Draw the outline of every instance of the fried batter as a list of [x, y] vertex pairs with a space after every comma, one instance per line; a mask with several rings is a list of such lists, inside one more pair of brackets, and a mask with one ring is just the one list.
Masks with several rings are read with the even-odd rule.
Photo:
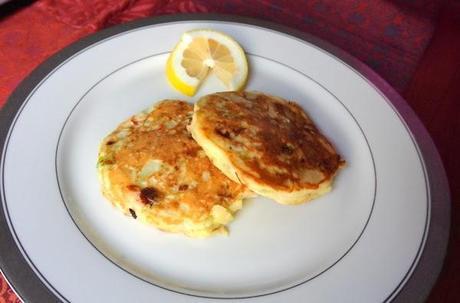
[[295, 204], [310, 200], [330, 191], [333, 178], [341, 166], [345, 163], [325, 136], [321, 134], [308, 115], [296, 103], [258, 92], [224, 92], [208, 95], [200, 99], [195, 106], [191, 129], [192, 135], [211, 160], [223, 173], [234, 181], [243, 184], [256, 193], [273, 199], [282, 204]]

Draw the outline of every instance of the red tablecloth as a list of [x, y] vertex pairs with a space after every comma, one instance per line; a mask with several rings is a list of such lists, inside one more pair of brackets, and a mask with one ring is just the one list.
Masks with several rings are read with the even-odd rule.
[[[0, 108], [6, 101], [8, 96], [22, 79], [41, 62], [67, 45], [82, 37], [107, 27], [143, 17], [188, 12], [206, 13], [206, 12], [235, 14], [269, 20], [311, 33], [342, 48], [370, 66], [407, 98], [434, 136], [441, 135], [442, 154], [451, 183], [459, 181], [459, 174], [454, 171], [460, 171], [458, 154], [453, 158], [453, 151], [460, 152], [457, 142], [460, 134], [458, 123], [444, 122], [450, 119], [460, 121], [458, 101], [444, 101], [443, 106], [427, 104], [440, 98], [455, 100], [449, 83], [455, 80], [460, 84], [460, 43], [455, 41], [460, 37], [460, 29], [448, 44], [455, 49], [447, 53], [451, 56], [445, 60], [443, 50], [431, 45], [434, 33], [435, 41], [449, 38], [437, 35], [439, 15], [453, 19], [443, 27], [454, 25], [460, 28], [457, 16], [446, 10], [446, 0], [374, 0], [320, 0], [298, 1], [268, 0], [247, 1], [243, 0], [225, 1], [195, 0], [40, 0], [13, 12], [11, 7], [18, 6], [14, 1], [0, 8]], [[441, 278], [442, 284], [438, 284], [430, 298], [430, 302], [459, 302], [460, 298], [451, 286], [455, 279], [450, 269], [445, 269]], [[18, 301], [4, 280], [0, 277], [0, 303]], [[456, 244], [450, 250], [448, 264], [457, 270], [460, 263], [453, 258], [458, 249]], [[458, 190], [453, 190], [453, 200], [460, 198]], [[451, 128], [446, 136], [442, 131], [448, 124]], [[458, 237], [458, 231], [450, 238], [455, 241]], [[451, 64], [457, 64], [459, 68], [452, 71]], [[431, 90], [425, 87], [434, 83], [435, 87]], [[444, 63], [439, 68], [436, 59]], [[446, 71], [452, 74], [447, 80]], [[432, 92], [432, 100], [426, 99]]]

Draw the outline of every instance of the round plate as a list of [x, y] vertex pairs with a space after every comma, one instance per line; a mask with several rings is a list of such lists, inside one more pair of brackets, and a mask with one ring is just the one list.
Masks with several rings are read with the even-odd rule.
[[[428, 234], [434, 203], [448, 203], [445, 177], [436, 152], [424, 130], [391, 89], [387, 89], [386, 95], [355, 69], [315, 44], [286, 33], [258, 25], [248, 20], [206, 20], [180, 17], [152, 19], [121, 26], [99, 33], [68, 48], [39, 68], [13, 95], [5, 111], [8, 125], [3, 128], [4, 143], [1, 161], [2, 234], [7, 234], [1, 239], [3, 271], [24, 299], [42, 301], [57, 300], [72, 302], [126, 301], [147, 302], [152, 300], [186, 302], [221, 301], [227, 299], [272, 302], [298, 302], [302, 297], [317, 302], [379, 302], [393, 299], [412, 274], [421, 256]], [[226, 89], [213, 79], [208, 80], [194, 98], [186, 98], [168, 86], [164, 71], [167, 56], [183, 32], [197, 28], [210, 28], [228, 33], [240, 42], [247, 53], [251, 71], [247, 89], [262, 91], [296, 101], [305, 109], [347, 162], [347, 167], [338, 174], [331, 193], [312, 202], [297, 206], [282, 206], [268, 199], [258, 198], [248, 201], [229, 227], [230, 235], [198, 240], [159, 231], [120, 214], [101, 196], [95, 168], [99, 143], [121, 121], [163, 99], [182, 99], [194, 103], [201, 95]], [[414, 288], [419, 295], [427, 292], [441, 265], [447, 229], [436, 236], [442, 243], [431, 268], [436, 268], [432, 279]], [[34, 273], [29, 283], [22, 275]], [[377, 77], [373, 83], [385, 83]]]

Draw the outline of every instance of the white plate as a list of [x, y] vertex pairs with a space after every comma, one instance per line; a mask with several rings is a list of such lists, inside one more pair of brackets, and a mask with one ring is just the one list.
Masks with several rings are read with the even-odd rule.
[[[183, 21], [129, 26], [91, 38], [66, 55], [27, 90], [6, 136], [1, 165], [2, 173], [4, 220], [23, 258], [40, 280], [38, 288], [63, 301], [74, 302], [157, 302], [219, 302], [225, 299], [243, 299], [248, 302], [297, 302], [306, 297], [310, 302], [379, 302], [393, 299], [410, 275], [420, 256], [427, 236], [432, 199], [426, 165], [418, 146], [405, 122], [385, 96], [360, 74], [340, 60], [314, 45], [284, 33], [249, 24], [209, 21]], [[95, 167], [99, 143], [118, 123], [161, 99], [178, 98], [193, 102], [206, 93], [223, 90], [217, 81], [208, 81], [195, 98], [185, 98], [169, 87], [164, 75], [165, 60], [181, 33], [194, 28], [210, 28], [223, 31], [235, 37], [247, 52], [251, 71], [247, 89], [262, 91], [297, 101], [310, 113], [319, 127], [333, 142], [349, 165], [337, 177], [333, 191], [324, 197], [300, 206], [282, 206], [267, 199], [257, 198], [247, 203], [230, 226], [230, 236], [199, 240], [163, 233], [118, 213], [100, 194]], [[11, 262], [4, 261], [3, 268], [13, 272]]]

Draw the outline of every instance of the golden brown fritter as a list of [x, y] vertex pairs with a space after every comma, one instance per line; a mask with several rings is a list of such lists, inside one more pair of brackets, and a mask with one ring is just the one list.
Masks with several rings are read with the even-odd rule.
[[194, 138], [218, 168], [231, 179], [246, 185], [254, 192], [271, 198], [283, 204], [301, 203], [321, 195], [330, 190], [331, 182], [337, 171], [344, 163], [327, 139], [317, 128], [300, 106], [293, 102], [258, 92], [225, 92], [208, 95], [200, 99], [195, 106], [191, 130]]
[[121, 124], [104, 139], [100, 147], [98, 169], [103, 193], [111, 202], [125, 213], [146, 223], [152, 224], [165, 231], [180, 232], [193, 237], [205, 237], [217, 232], [226, 232], [225, 225], [233, 219], [233, 213], [242, 207], [242, 200], [247, 194], [246, 187], [230, 180], [213, 166], [201, 148], [193, 139], [187, 129], [192, 117], [192, 105], [182, 101], [166, 100], [156, 104], [153, 108], [134, 116]]

